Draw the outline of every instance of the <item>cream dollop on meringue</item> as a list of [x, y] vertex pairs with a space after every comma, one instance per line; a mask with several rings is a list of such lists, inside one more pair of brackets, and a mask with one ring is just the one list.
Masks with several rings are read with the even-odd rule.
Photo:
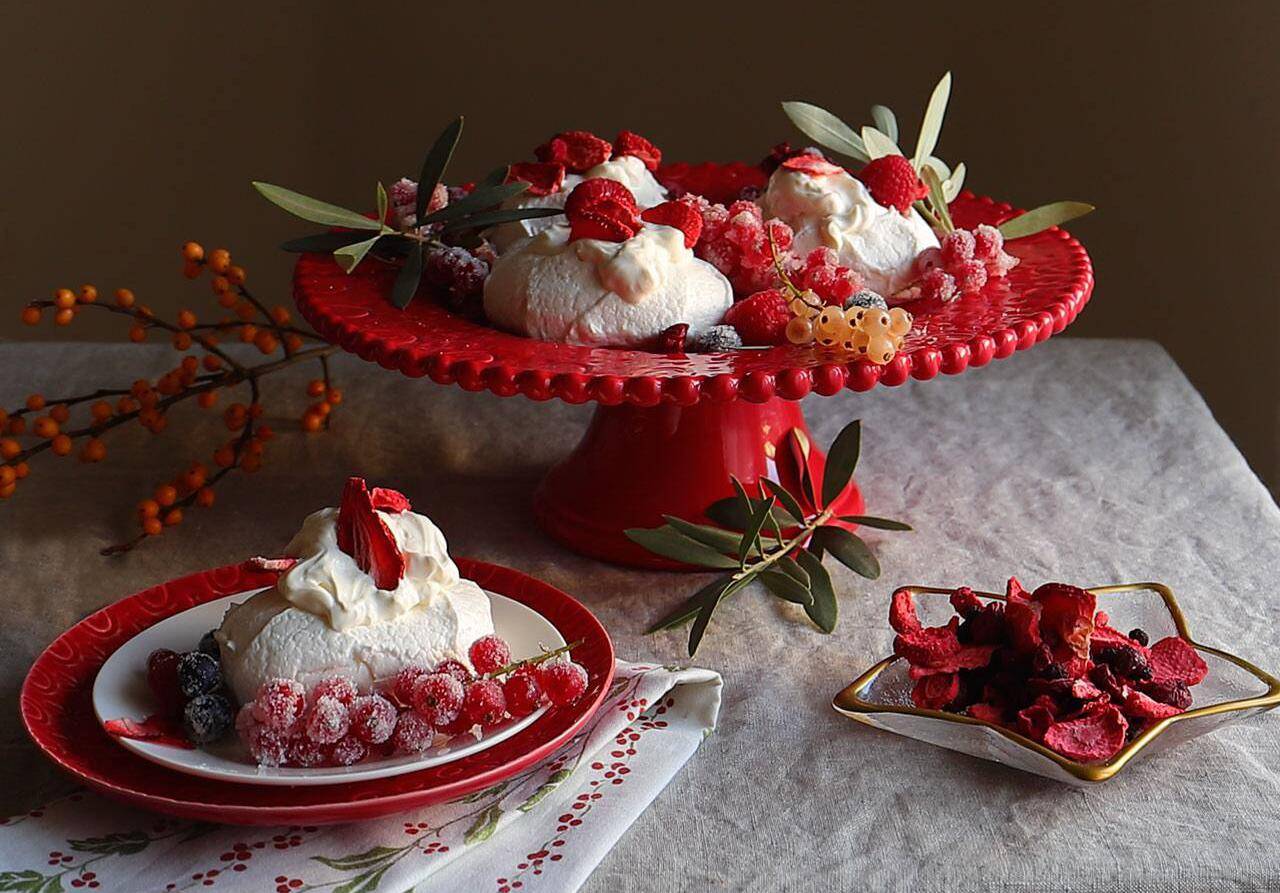
[[691, 336], [719, 323], [734, 299], [731, 285], [720, 272], [685, 248], [683, 232], [672, 227], [646, 223], [635, 237], [622, 242], [587, 239], [569, 240], [568, 226], [551, 226], [499, 257], [484, 285], [484, 306], [487, 317], [497, 325], [533, 338], [587, 345], [638, 346], [676, 323], [688, 323]]
[[923, 218], [913, 209], [905, 215], [876, 203], [861, 181], [846, 172], [817, 176], [798, 170], [779, 168], [772, 176], [760, 202], [765, 217], [781, 219], [795, 230], [794, 249], [801, 256], [823, 245], [836, 251], [842, 264], [856, 270], [870, 288], [884, 295], [889, 295], [908, 284], [913, 276], [915, 259], [925, 248], [938, 247], [937, 238]]
[[[569, 192], [586, 179], [601, 178], [614, 180], [626, 186], [635, 197], [638, 207], [643, 209], [655, 206], [667, 200], [667, 193], [639, 157], [627, 155], [612, 159], [589, 169], [583, 175], [567, 174], [559, 191], [545, 196], [531, 196], [526, 193], [504, 202], [503, 208], [564, 208]], [[520, 240], [537, 234], [559, 223], [564, 219], [552, 216], [510, 222], [494, 227], [488, 237], [500, 253], [509, 249]]]

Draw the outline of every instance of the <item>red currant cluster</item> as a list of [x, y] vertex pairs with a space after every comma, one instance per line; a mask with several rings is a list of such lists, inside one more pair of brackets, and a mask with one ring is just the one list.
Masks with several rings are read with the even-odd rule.
[[825, 304], [844, 307], [847, 301], [864, 288], [864, 281], [856, 271], [838, 263], [839, 255], [832, 248], [820, 247], [810, 252], [801, 263], [788, 263], [790, 277], [797, 288], [814, 292]]
[[547, 702], [560, 707], [574, 702], [586, 691], [588, 678], [584, 667], [569, 660], [539, 660], [512, 663], [509, 645], [495, 634], [478, 639], [467, 652], [475, 673], [458, 660], [448, 659], [431, 668], [416, 664], [405, 667], [379, 692], [361, 695], [349, 677], [335, 676], [321, 681], [309, 691], [292, 679], [276, 679], [264, 684], [253, 701], [240, 709], [235, 728], [259, 765], [300, 767], [349, 766], [371, 755], [418, 754], [433, 746], [438, 736], [452, 737], [494, 727], [509, 718], [525, 717]]
[[1018, 259], [1004, 251], [1003, 235], [995, 227], [983, 224], [972, 230], [956, 230], [943, 237], [940, 248], [927, 249], [919, 255], [916, 262], [919, 296], [947, 302], [965, 295], [979, 292], [990, 279], [1002, 278], [1019, 263]]

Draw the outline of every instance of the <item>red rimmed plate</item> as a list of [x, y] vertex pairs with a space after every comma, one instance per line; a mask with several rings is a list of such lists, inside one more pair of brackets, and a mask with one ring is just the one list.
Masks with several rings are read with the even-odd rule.
[[32, 739], [56, 764], [91, 788], [128, 804], [187, 818], [237, 824], [332, 823], [372, 818], [438, 803], [481, 790], [538, 762], [574, 735], [593, 714], [610, 686], [614, 670], [614, 649], [606, 631], [584, 606], [558, 589], [510, 569], [478, 561], [456, 559], [462, 574], [482, 587], [529, 606], [554, 624], [567, 641], [583, 640], [573, 655], [588, 671], [589, 683], [585, 696], [569, 708], [553, 708], [530, 727], [488, 749], [450, 763], [391, 778], [319, 787], [268, 787], [228, 783], [189, 776], [155, 765], [121, 748], [101, 728], [93, 712], [91, 693], [96, 672], [115, 649], [145, 628], [197, 604], [272, 584], [274, 575], [234, 565], [199, 573], [147, 589], [94, 613], [59, 637], [34, 663], [24, 683], [19, 704], [23, 720]]

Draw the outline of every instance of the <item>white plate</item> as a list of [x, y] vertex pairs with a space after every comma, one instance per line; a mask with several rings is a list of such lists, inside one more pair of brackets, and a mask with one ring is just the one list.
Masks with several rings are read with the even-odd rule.
[[[416, 771], [449, 762], [488, 748], [524, 729], [545, 712], [545, 706], [526, 717], [490, 729], [480, 739], [462, 735], [418, 755], [364, 761], [351, 767], [299, 768], [257, 766], [234, 735], [214, 745], [191, 750], [139, 740], [116, 737], [120, 745], [151, 761], [183, 773], [219, 780], [263, 785], [324, 785], [382, 778]], [[141, 719], [156, 712], [156, 704], [144, 677], [147, 655], [161, 647], [180, 652], [193, 650], [204, 633], [219, 626], [227, 608], [256, 594], [256, 590], [217, 599], [165, 619], [129, 640], [106, 660], [93, 684], [93, 704], [99, 723], [122, 718]], [[514, 660], [538, 655], [542, 647], [553, 649], [567, 644], [556, 628], [539, 613], [505, 596], [489, 593], [496, 633], [509, 643]]]

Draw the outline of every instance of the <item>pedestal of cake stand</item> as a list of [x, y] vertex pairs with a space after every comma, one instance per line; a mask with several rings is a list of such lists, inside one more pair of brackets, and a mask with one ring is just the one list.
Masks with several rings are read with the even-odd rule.
[[[550, 470], [533, 495], [536, 520], [551, 536], [577, 552], [611, 562], [646, 568], [679, 569], [679, 565], [642, 549], [624, 535], [625, 529], [657, 527], [664, 523], [663, 514], [709, 524], [704, 512], [713, 502], [733, 494], [729, 475], [736, 476], [752, 493], [759, 478], [780, 479], [776, 459], [790, 430], [808, 431], [799, 402], [776, 398], [763, 403], [702, 401], [686, 407], [666, 402], [649, 408], [628, 404], [598, 407], [583, 438], [571, 454]], [[860, 514], [864, 502], [855, 482], [836, 503], [840, 514]], [[810, 468], [820, 467], [824, 457], [815, 447], [809, 455]]]

